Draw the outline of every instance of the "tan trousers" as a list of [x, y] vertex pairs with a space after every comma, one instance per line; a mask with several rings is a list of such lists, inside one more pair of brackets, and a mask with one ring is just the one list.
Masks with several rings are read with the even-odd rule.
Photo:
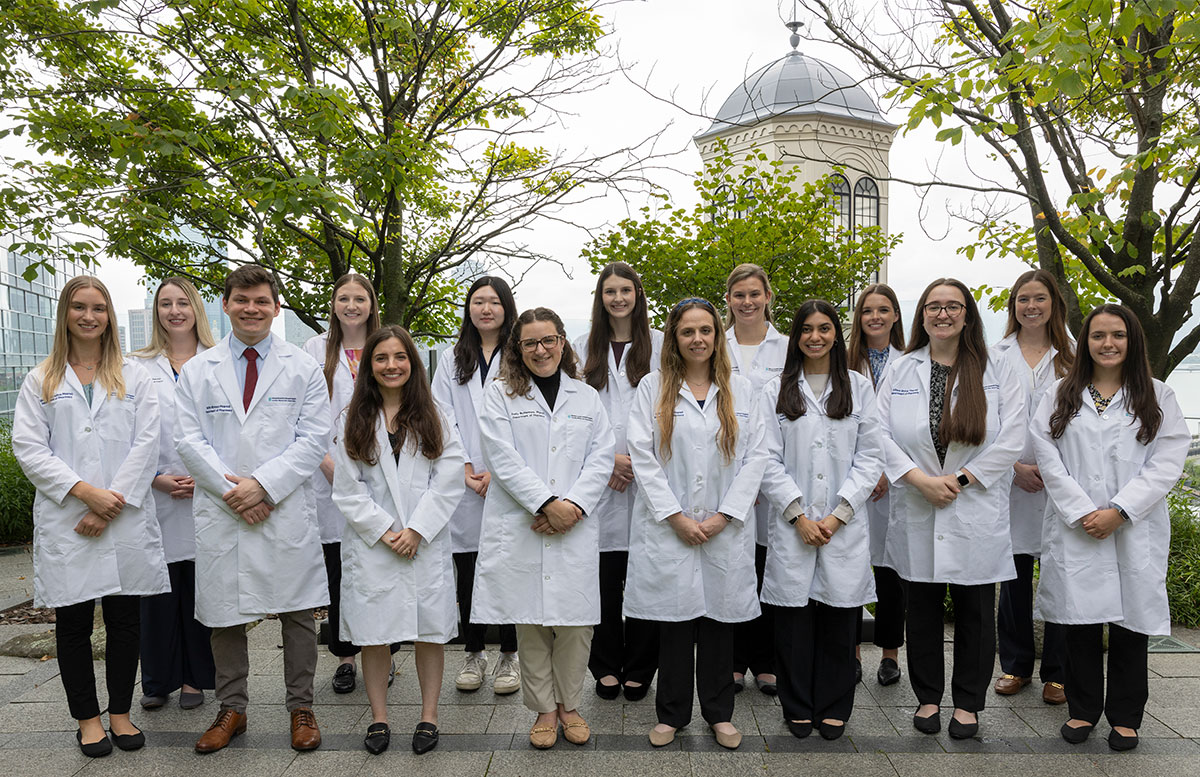
[[516, 628], [521, 668], [523, 700], [528, 708], [539, 713], [554, 712], [560, 703], [567, 710], [577, 709], [580, 702], [590, 654], [593, 626], [564, 626], [550, 627], [517, 623]]
[[[280, 613], [284, 654], [284, 676], [287, 694], [286, 703], [288, 711], [301, 707], [311, 707], [314, 699], [313, 685], [317, 660], [317, 628], [312, 609]], [[249, 659], [245, 624], [236, 626], [213, 628], [210, 639], [216, 671], [216, 695], [222, 709], [233, 709], [244, 714], [248, 700]]]

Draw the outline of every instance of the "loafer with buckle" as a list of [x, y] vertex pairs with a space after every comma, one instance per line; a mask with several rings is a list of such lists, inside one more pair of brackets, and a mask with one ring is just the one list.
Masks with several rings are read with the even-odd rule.
[[534, 726], [530, 731], [530, 743], [534, 748], [543, 750], [552, 748], [557, 743], [557, 725], [551, 726]]
[[312, 709], [307, 707], [299, 707], [291, 711], [291, 747], [298, 751], [308, 751], [317, 749], [321, 743], [321, 735]]
[[569, 742], [576, 745], [581, 745], [586, 744], [590, 737], [590, 726], [582, 719], [577, 720], [562, 722], [563, 736]]
[[244, 733], [248, 724], [246, 715], [229, 708], [223, 708], [219, 712], [214, 722], [197, 742], [194, 748], [197, 753], [204, 754], [218, 751], [226, 747], [234, 736]]
[[877, 681], [880, 686], [889, 686], [898, 682], [901, 677], [901, 672], [896, 660], [889, 658], [883, 658], [880, 663], [877, 673]]
[[412, 740], [412, 748], [413, 752], [419, 755], [423, 754], [432, 750], [437, 746], [439, 739], [439, 734], [437, 726], [432, 723], [423, 721], [418, 724], [414, 732]]
[[332, 687], [335, 693], [342, 694], [352, 693], [356, 687], [356, 670], [354, 664], [340, 663], [335, 671], [332, 680]]
[[380, 722], [370, 724], [365, 735], [363, 744], [365, 749], [374, 756], [380, 754], [388, 749], [390, 742], [390, 728], [387, 723]]
[[1020, 677], [1009, 674], [1002, 674], [996, 681], [994, 685], [994, 692], [1000, 695], [1014, 695], [1031, 682], [1032, 677]]
[[1055, 682], [1046, 682], [1043, 687], [1042, 698], [1044, 703], [1054, 705], [1060, 705], [1066, 702], [1065, 686], [1061, 683]]

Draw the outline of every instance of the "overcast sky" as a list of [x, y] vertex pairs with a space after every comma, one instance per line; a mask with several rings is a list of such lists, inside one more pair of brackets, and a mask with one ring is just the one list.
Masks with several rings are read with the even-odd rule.
[[[606, 85], [562, 103], [570, 114], [544, 136], [543, 143], [574, 155], [586, 149], [599, 153], [626, 146], [654, 133], [660, 133], [658, 149], [683, 151], [670, 162], [678, 172], [656, 171], [652, 175], [681, 204], [695, 200], [689, 174], [700, 167], [700, 155], [689, 138], [709, 125], [709, 118], [750, 73], [790, 52], [784, 18], [790, 17], [792, 2], [769, 0], [654, 0], [626, 3], [613, 8], [607, 19], [613, 31], [606, 43], [628, 67], [629, 79], [647, 84], [658, 100], [616, 75]], [[890, 263], [890, 280], [902, 299], [915, 299], [933, 274], [954, 274], [970, 284], [1008, 285], [1022, 269], [1016, 262], [997, 260], [968, 262], [954, 253], [971, 236], [946, 216], [947, 201], [965, 203], [965, 196], [941, 193], [926, 199], [922, 218], [919, 194], [911, 186], [890, 184], [890, 230], [904, 237]], [[588, 238], [583, 231], [549, 223], [528, 235], [531, 245], [558, 258], [572, 273], [570, 280], [557, 265], [534, 268], [516, 292], [520, 309], [542, 304], [558, 309], [564, 318], [587, 318], [594, 281], [578, 254]], [[972, 155], [973, 165], [987, 153], [984, 147], [965, 144], [954, 150], [932, 141], [932, 131], [897, 136], [890, 151], [893, 176], [910, 179], [928, 179], [930, 167], [939, 162], [943, 173], [963, 170], [961, 149]], [[138, 271], [129, 264], [109, 259], [97, 272], [113, 292], [121, 324], [126, 325], [125, 309], [142, 307], [145, 294]], [[616, 222], [644, 203], [611, 198], [587, 204], [566, 216], [594, 227]], [[865, 74], [850, 55], [836, 47], [802, 41], [799, 51], [834, 65], [858, 78]], [[884, 112], [893, 124], [905, 121], [901, 110]], [[868, 83], [868, 90], [877, 95], [878, 89]]]

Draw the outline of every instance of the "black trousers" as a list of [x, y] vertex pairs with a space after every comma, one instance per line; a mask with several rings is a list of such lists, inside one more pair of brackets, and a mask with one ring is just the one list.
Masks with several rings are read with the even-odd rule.
[[634, 618], [623, 618], [622, 614], [628, 555], [626, 551], [610, 551], [599, 554], [599, 571], [601, 622], [594, 628], [588, 669], [596, 680], [609, 674], [617, 677], [620, 682], [631, 681], [645, 685], [652, 681], [658, 665], [658, 627], [656, 623]]
[[857, 616], [861, 608], [837, 608], [811, 600], [805, 607], [776, 607], [775, 612], [775, 648], [779, 695], [785, 719], [819, 721], [828, 718], [847, 722], [852, 712], [856, 687], [855, 638]]
[[[948, 584], [955, 612], [952, 684], [952, 700], [955, 707], [974, 713], [983, 709], [995, 662], [996, 645], [994, 611], [995, 584], [990, 583], [979, 585]], [[943, 604], [947, 584], [908, 581], [907, 652], [910, 681], [919, 704], [940, 704], [944, 693]]]
[[[1032, 677], [1035, 659], [1033, 611], [1033, 577], [1035, 556], [1016, 553], [1013, 557], [1017, 573], [1016, 579], [1001, 582], [997, 616], [998, 649], [1002, 672], [1019, 677]], [[1064, 683], [1065, 671], [1063, 664], [1061, 626], [1045, 622], [1043, 651], [1039, 675], [1041, 681]]]
[[[97, 717], [100, 713], [96, 690], [91, 641], [95, 604], [94, 599], [56, 609], [56, 646], [60, 673], [72, 718], [82, 720]], [[110, 714], [125, 714], [130, 712], [138, 662], [140, 605], [137, 596], [105, 596], [100, 600], [106, 629], [106, 682]]]
[[1098, 722], [1102, 711], [1111, 726], [1121, 726], [1138, 729], [1141, 725], [1148, 696], [1148, 663], [1147, 658], [1148, 636], [1109, 623], [1107, 696], [1104, 689], [1103, 624], [1061, 625], [1064, 636], [1066, 663], [1066, 694], [1071, 717], [1094, 724]]
[[731, 720], [734, 708], [734, 686], [729, 667], [733, 658], [734, 626], [704, 617], [688, 621], [659, 623], [659, 668], [656, 692], [656, 713], [659, 722], [677, 728], [685, 727], [692, 719], [693, 676], [703, 718], [710, 725]]
[[[473, 585], [478, 552], [453, 553], [453, 559], [456, 572], [456, 589], [460, 618], [460, 633], [465, 639], [465, 652], [480, 652], [484, 650], [487, 624], [474, 624], [470, 618]], [[511, 624], [499, 625], [501, 653], [512, 653], [518, 650], [515, 625]]]
[[[328, 609], [329, 639], [327, 647], [334, 656], [344, 658], [358, 655], [362, 651], [359, 646], [340, 640], [340, 592], [342, 573], [340, 550], [340, 542], [322, 544], [330, 598]], [[390, 651], [393, 655], [401, 648], [402, 642], [390, 644]]]
[[[741, 674], [775, 674], [774, 657], [774, 613], [772, 605], [761, 603], [761, 616], [752, 620], [734, 625], [735, 637], [733, 664], [733, 672]], [[767, 550], [766, 546], [755, 544], [755, 565], [757, 580], [757, 592], [761, 595]]]
[[195, 585], [195, 562], [190, 559], [167, 564], [171, 585], [171, 592], [140, 598], [141, 631], [140, 636], [141, 678], [143, 694], [150, 696], [166, 697], [186, 684], [197, 689], [215, 689], [215, 669], [210, 642], [211, 630], [194, 619]]
[[[873, 644], [884, 649], [898, 649], [904, 644], [904, 638], [906, 603], [906, 584], [893, 569], [885, 567], [873, 567], [877, 596], [875, 612]], [[861, 644], [863, 619], [862, 609], [858, 607], [856, 619], [856, 644]]]

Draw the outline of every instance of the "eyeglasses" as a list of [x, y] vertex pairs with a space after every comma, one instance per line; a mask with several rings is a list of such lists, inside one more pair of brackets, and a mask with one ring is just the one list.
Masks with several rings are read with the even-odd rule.
[[925, 314], [930, 317], [936, 317], [944, 311], [949, 317], [955, 317], [961, 314], [965, 309], [965, 305], [957, 302], [950, 302], [945, 304], [935, 303], [929, 303], [925, 305], [923, 309]]
[[531, 353], [535, 351], [540, 344], [547, 352], [553, 349], [559, 342], [562, 336], [557, 335], [548, 335], [539, 339], [535, 338], [520, 340], [519, 345], [522, 351], [527, 353]]

